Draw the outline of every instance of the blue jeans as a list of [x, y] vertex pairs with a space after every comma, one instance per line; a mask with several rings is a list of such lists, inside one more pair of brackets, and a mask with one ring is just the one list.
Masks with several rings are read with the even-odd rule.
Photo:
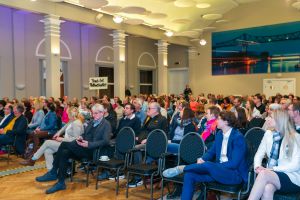
[[180, 145], [176, 143], [169, 143], [167, 147], [167, 152], [170, 153], [174, 154], [178, 154], [179, 148]]

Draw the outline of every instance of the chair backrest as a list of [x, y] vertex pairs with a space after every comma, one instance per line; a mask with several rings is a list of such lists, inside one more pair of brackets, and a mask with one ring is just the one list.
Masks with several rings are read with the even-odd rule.
[[117, 135], [116, 140], [116, 153], [125, 154], [131, 149], [134, 148], [135, 144], [135, 133], [133, 129], [129, 127], [123, 127], [119, 132]]
[[190, 132], [184, 136], [180, 143], [179, 150], [178, 161], [178, 165], [180, 164], [184, 164], [186, 165], [196, 163], [198, 158], [202, 157], [205, 151], [205, 145], [201, 137], [198, 133], [194, 132]]
[[247, 144], [247, 159], [249, 166], [251, 166], [253, 165], [254, 157], [258, 149], [265, 132], [266, 131], [261, 128], [257, 127], [254, 127], [247, 131], [245, 135], [245, 139]]
[[149, 156], [154, 159], [158, 159], [162, 154], [163, 153], [165, 153], [167, 149], [167, 145], [168, 141], [166, 134], [163, 130], [159, 129], [155, 129], [149, 133], [149, 136], [147, 137], [146, 150], [146, 155], [145, 160], [147, 156]]

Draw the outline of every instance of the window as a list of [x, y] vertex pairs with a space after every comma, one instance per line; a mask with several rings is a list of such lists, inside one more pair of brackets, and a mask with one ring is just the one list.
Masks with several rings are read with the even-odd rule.
[[99, 77], [108, 77], [108, 89], [103, 89], [99, 90], [99, 96], [102, 97], [103, 95], [107, 95], [109, 98], [113, 98], [114, 96], [114, 69], [110, 67], [104, 67], [100, 66], [99, 69]]
[[140, 94], [152, 94], [153, 92], [153, 71], [144, 70], [140, 70]]

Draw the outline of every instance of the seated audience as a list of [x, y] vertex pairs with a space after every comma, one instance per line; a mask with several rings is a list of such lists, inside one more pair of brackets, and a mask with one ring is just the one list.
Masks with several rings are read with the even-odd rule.
[[[146, 114], [142, 109], [142, 99], [141, 101], [138, 97], [138, 99], [135, 99], [133, 102], [134, 107], [135, 105], [135, 115], [140, 119], [141, 123], [142, 126], [143, 124], [143, 123], [146, 118]], [[126, 102], [129, 103], [129, 102], [130, 101]], [[126, 104], [125, 102], [124, 104]]]
[[246, 106], [247, 112], [246, 111], [247, 116], [247, 120], [250, 121], [251, 121], [253, 117], [253, 113], [255, 106], [255, 105], [254, 101], [250, 99], [251, 100], [247, 100], [246, 102]]
[[241, 107], [237, 107], [239, 108], [236, 108], [235, 114], [237, 118], [237, 129], [244, 135], [245, 135], [248, 129], [248, 122], [245, 109]]
[[56, 153], [59, 147], [62, 142], [70, 142], [78, 138], [83, 132], [83, 123], [84, 119], [82, 115], [80, 115], [78, 109], [75, 107], [71, 107], [68, 111], [69, 118], [69, 122], [54, 135], [52, 140], [46, 140], [43, 144], [38, 150], [31, 158], [21, 162], [19, 164], [33, 166], [38, 159], [44, 154], [45, 155], [46, 165], [48, 171], [52, 169], [53, 158], [53, 154]]
[[60, 190], [65, 190], [66, 188], [65, 179], [67, 166], [69, 158], [78, 159], [86, 158], [88, 159], [92, 159], [94, 150], [101, 148], [109, 144], [111, 129], [110, 125], [108, 121], [104, 119], [104, 114], [105, 110], [103, 106], [99, 104], [95, 104], [92, 108], [93, 121], [90, 122], [88, 126], [84, 131], [83, 135], [76, 140], [71, 142], [62, 142], [58, 149], [58, 150], [53, 162], [53, 168], [42, 176], [36, 178], [36, 181], [40, 182], [44, 182], [49, 181], [58, 180], [52, 187], [46, 190], [46, 194], [54, 193]]
[[6, 134], [2, 134], [4, 133], [4, 129], [0, 129], [0, 148], [4, 145], [10, 144], [14, 144], [16, 148], [16, 152], [20, 155], [24, 153], [25, 147], [26, 134], [27, 124], [27, 120], [23, 114], [23, 113], [25, 109], [23, 105], [21, 104], [16, 104], [13, 109], [13, 112], [15, 117], [15, 121], [12, 129], [6, 131]]
[[256, 118], [261, 118], [266, 111], [265, 106], [262, 102], [263, 98], [260, 94], [256, 94], [253, 99], [255, 106], [253, 110], [252, 115], [253, 118], [258, 117]]
[[300, 102], [295, 102], [297, 103], [292, 103], [294, 104], [289, 105], [288, 110], [289, 115], [297, 132], [300, 133]]
[[217, 120], [220, 113], [220, 112], [219, 108], [215, 106], [212, 106], [207, 109], [205, 117], [202, 118], [198, 125], [199, 129], [198, 130], [198, 134], [199, 132], [208, 149], [210, 147], [214, 141], [215, 135], [217, 128]]
[[30, 133], [31, 132], [41, 125], [42, 122], [45, 115], [43, 109], [42, 109], [43, 107], [42, 102], [41, 104], [39, 100], [36, 100], [33, 107], [34, 107], [35, 111], [31, 121], [28, 125], [28, 131], [26, 132]]
[[172, 127], [170, 127], [170, 138], [167, 151], [171, 153], [178, 154], [179, 144], [182, 139], [184, 136], [185, 135], [190, 132], [195, 132], [196, 130], [194, 121], [193, 121], [195, 116], [193, 111], [189, 108], [184, 108], [184, 109], [180, 111], [180, 116], [176, 121], [176, 125]]
[[[136, 134], [136, 138], [138, 145], [136, 145], [137, 150], [138, 149], [144, 149], [147, 141], [147, 138], [150, 132], [156, 129], [160, 129], [164, 131], [167, 135], [168, 131], [168, 124], [167, 119], [160, 114], [160, 107], [158, 103], [156, 102], [151, 102], [148, 104], [147, 117], [144, 122], [142, 127], [140, 133]], [[136, 187], [142, 184], [142, 181], [140, 177], [134, 177], [133, 179], [129, 181], [129, 187]], [[138, 152], [134, 157], [134, 162], [139, 164], [142, 160], [142, 156], [140, 152]], [[148, 159], [147, 162], [152, 162], [152, 161], [149, 157], [149, 161]]]
[[106, 101], [101, 105], [103, 105], [105, 110], [104, 117], [110, 124], [111, 125], [111, 129], [112, 133], [111, 132], [111, 137], [114, 138], [116, 137], [117, 121], [117, 115], [115, 111], [113, 110], [112, 105], [108, 102], [106, 98], [102, 98]]
[[141, 127], [141, 123], [139, 119], [139, 118], [136, 117], [135, 112], [135, 106], [133, 104], [129, 103], [127, 103], [124, 108], [124, 113], [125, 117], [121, 118], [117, 129], [117, 133], [124, 127], [129, 127], [133, 129], [135, 133], [135, 134], [139, 134]]
[[120, 120], [124, 117], [124, 108], [122, 104], [122, 102], [118, 96], [116, 99], [116, 96], [114, 100], [115, 102], [114, 111], [116, 112], [117, 116], [117, 121], [119, 124]]
[[[281, 110], [277, 110], [272, 113], [272, 118], [268, 118], [269, 127], [273, 129], [266, 131], [254, 159], [254, 168], [256, 173], [258, 174], [250, 194], [249, 200], [272, 199], [276, 190], [283, 193], [293, 193], [300, 192], [300, 142], [300, 136], [297, 134], [289, 120], [288, 112]], [[267, 167], [262, 167], [262, 161], [265, 157], [266, 155], [268, 159]]]
[[0, 123], [0, 129], [5, 128], [14, 117], [13, 108], [13, 106], [12, 105], [8, 103], [8, 104], [5, 105], [4, 110], [4, 116]]
[[57, 117], [55, 111], [55, 106], [53, 103], [49, 103], [47, 104], [47, 108], [48, 112], [47, 113], [43, 119], [41, 125], [34, 130], [34, 131], [29, 134], [29, 137], [27, 141], [27, 144], [30, 144], [32, 140], [34, 144], [33, 147], [33, 151], [32, 153], [36, 152], [39, 147], [40, 141], [41, 138], [45, 138], [47, 139], [53, 137], [57, 130]]
[[4, 113], [4, 108], [6, 104], [7, 103], [3, 100], [0, 100], [0, 120], [2, 120], [2, 118], [3, 118], [5, 114]]
[[33, 115], [32, 111], [32, 107], [31, 103], [27, 100], [25, 100], [23, 104], [25, 108], [24, 116], [25, 116], [29, 124], [30, 121], [31, 122]]
[[221, 129], [216, 135], [215, 142], [208, 152], [203, 157], [198, 159], [197, 163], [193, 164], [187, 166], [183, 165], [168, 169], [163, 172], [164, 177], [173, 177], [184, 172], [184, 181], [181, 199], [187, 200], [191, 200], [194, 192], [194, 188], [197, 183], [208, 182], [213, 182], [215, 181], [224, 184], [240, 184], [248, 181], [248, 168], [246, 160], [246, 143], [244, 137], [238, 130], [234, 128], [236, 125], [236, 117], [232, 112], [222, 111], [218, 119], [218, 128]]

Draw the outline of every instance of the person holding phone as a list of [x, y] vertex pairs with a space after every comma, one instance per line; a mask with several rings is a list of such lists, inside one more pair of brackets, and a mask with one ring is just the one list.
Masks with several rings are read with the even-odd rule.
[[101, 148], [109, 144], [111, 129], [110, 123], [104, 119], [105, 108], [100, 104], [95, 104], [92, 108], [92, 113], [93, 119], [88, 125], [85, 129], [83, 135], [78, 137], [77, 139], [71, 142], [62, 142], [58, 150], [53, 162], [53, 168], [42, 176], [36, 178], [36, 181], [40, 182], [44, 182], [49, 181], [58, 180], [52, 187], [46, 190], [46, 194], [54, 193], [60, 190], [65, 190], [66, 188], [65, 179], [68, 161], [70, 158], [78, 160], [85, 158], [92, 159], [94, 150]]

